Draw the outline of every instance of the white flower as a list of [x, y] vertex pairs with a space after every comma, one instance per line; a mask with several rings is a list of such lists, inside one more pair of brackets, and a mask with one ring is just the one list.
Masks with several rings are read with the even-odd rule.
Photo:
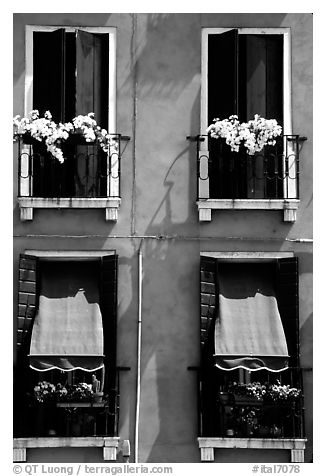
[[249, 155], [253, 155], [263, 149], [265, 145], [274, 145], [276, 137], [281, 135], [282, 129], [275, 119], [268, 120], [263, 118], [256, 114], [253, 120], [251, 120], [246, 123], [239, 123], [238, 116], [233, 115], [226, 119], [221, 120], [217, 118], [207, 129], [207, 133], [214, 138], [224, 138], [226, 142], [230, 147], [232, 151], [238, 152], [242, 143], [246, 149]]
[[87, 142], [98, 142], [104, 151], [112, 153], [118, 152], [118, 141], [110, 136], [106, 130], [98, 126], [95, 120], [95, 116], [92, 111], [86, 115], [79, 115], [70, 122], [57, 124], [52, 119], [52, 115], [50, 111], [46, 111], [43, 118], [39, 118], [39, 110], [32, 110], [27, 117], [22, 118], [17, 114], [13, 119], [13, 140], [15, 141], [25, 134], [29, 134], [33, 139], [45, 143], [48, 152], [61, 163], [65, 160], [61, 147], [62, 143], [68, 139], [71, 132], [75, 132], [81, 130], [83, 136]]

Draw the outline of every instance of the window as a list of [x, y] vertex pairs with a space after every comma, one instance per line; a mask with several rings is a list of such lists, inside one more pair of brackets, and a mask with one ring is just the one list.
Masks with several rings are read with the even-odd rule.
[[[292, 135], [290, 77], [290, 33], [288, 29], [254, 29], [242, 28], [236, 29], [204, 28], [202, 35], [202, 80], [201, 103], [201, 134], [198, 146], [198, 204], [201, 220], [210, 220], [211, 208], [266, 208], [265, 204], [269, 201], [268, 208], [285, 209], [284, 200], [291, 200], [290, 210], [295, 210], [298, 197], [298, 136]], [[267, 146], [260, 152], [252, 156], [248, 155], [245, 149], [235, 152], [221, 139], [214, 139], [207, 136], [207, 128], [215, 118], [225, 119], [232, 115], [238, 115], [240, 122], [246, 122], [254, 118], [255, 113], [267, 119], [275, 119], [282, 127], [283, 135], [277, 139], [275, 146]], [[295, 211], [283, 213], [286, 221], [295, 221]], [[238, 200], [236, 204], [230, 205], [231, 200]]]
[[26, 26], [26, 35], [25, 115], [34, 109], [39, 110], [41, 117], [49, 109], [55, 122], [68, 122], [78, 115], [86, 115], [93, 111], [98, 125], [112, 134], [115, 146], [105, 153], [98, 144], [88, 143], [78, 134], [68, 140], [63, 146], [65, 161], [61, 163], [52, 159], [44, 146], [36, 141], [32, 144], [23, 144], [19, 151], [19, 202], [21, 210], [21, 219], [33, 219], [33, 208], [55, 207], [60, 208], [72, 207], [77, 208], [106, 208], [106, 220], [116, 220], [120, 201], [120, 145], [121, 135], [116, 133], [116, 29], [111, 27], [87, 28]]
[[[302, 402], [302, 390], [299, 355], [298, 300], [298, 263], [295, 257], [256, 259], [258, 257], [241, 259], [217, 257], [215, 252], [201, 255], [201, 348], [202, 362], [200, 376], [201, 385], [200, 400], [200, 415], [201, 437], [244, 438], [303, 438]], [[292, 389], [291, 395], [281, 394], [285, 389]]]
[[[57, 436], [58, 437], [118, 436], [118, 407], [119, 389], [116, 362], [117, 275], [118, 256], [114, 254], [94, 253], [89, 256], [82, 253], [58, 258], [44, 256], [39, 256], [25, 254], [20, 256], [19, 271], [19, 298], [17, 322], [17, 356], [14, 387], [14, 432], [16, 438]], [[44, 402], [38, 401], [34, 389], [42, 381], [48, 382], [55, 386], [59, 392], [44, 397]], [[86, 390], [81, 397], [80, 393], [82, 388]]]

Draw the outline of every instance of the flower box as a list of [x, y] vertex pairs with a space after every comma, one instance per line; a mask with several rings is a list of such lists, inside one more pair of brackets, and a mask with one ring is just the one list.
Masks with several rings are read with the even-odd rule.
[[62, 148], [67, 143], [86, 145], [100, 144], [98, 145], [107, 153], [112, 149], [117, 149], [116, 139], [104, 129], [98, 126], [94, 118], [94, 114], [90, 113], [85, 116], [80, 115], [74, 118], [71, 123], [55, 123], [52, 119], [52, 114], [48, 111], [44, 114], [44, 118], [40, 118], [38, 110], [34, 110], [26, 117], [20, 118], [19, 114], [13, 118], [13, 140], [16, 141], [22, 139], [25, 144], [43, 144], [48, 152], [61, 163], [65, 160]]
[[237, 404], [251, 404], [249, 405], [255, 404], [260, 405], [262, 402], [253, 396], [247, 395], [234, 394], [234, 402]]

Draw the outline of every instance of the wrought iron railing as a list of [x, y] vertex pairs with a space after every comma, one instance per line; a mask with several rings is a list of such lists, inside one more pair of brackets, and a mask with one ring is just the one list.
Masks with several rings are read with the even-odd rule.
[[[247, 395], [238, 395], [230, 390], [228, 383], [232, 382], [232, 377], [228, 375], [217, 382], [211, 380], [217, 377], [215, 373], [206, 374], [199, 371], [199, 434], [204, 437], [275, 438], [301, 438], [305, 436], [304, 419], [304, 402], [302, 382], [302, 371], [298, 368], [289, 368], [288, 370], [272, 375], [265, 370], [264, 377], [270, 375], [274, 382], [278, 379], [282, 385], [288, 385], [300, 389], [300, 395], [296, 398], [282, 399], [264, 398], [259, 400]], [[266, 382], [267, 380], [262, 376], [251, 376], [256, 381]]]
[[92, 400], [88, 402], [82, 401], [53, 401], [46, 403], [39, 403], [32, 400], [30, 396], [26, 395], [17, 400], [16, 407], [14, 407], [14, 437], [44, 437], [48, 436], [65, 437], [107, 436], [111, 437], [118, 436], [119, 432], [120, 396], [120, 372], [131, 369], [128, 367], [116, 367], [115, 372], [115, 376], [110, 387], [107, 392], [104, 392], [104, 396], [101, 401]]
[[232, 152], [230, 147], [226, 143], [224, 139], [216, 139], [206, 135], [200, 135], [187, 138], [197, 143], [197, 172], [198, 180], [197, 199], [282, 199], [299, 198], [299, 147], [300, 141], [305, 140], [297, 135], [284, 135], [277, 138], [275, 145], [266, 145], [262, 151], [250, 156], [244, 147], [240, 146], [239, 152]]
[[18, 150], [18, 197], [66, 198], [94, 198], [107, 197], [120, 198], [120, 186], [122, 143], [131, 139], [120, 134], [111, 134], [112, 143], [107, 154], [97, 143], [88, 143], [80, 136], [69, 137], [66, 142], [62, 144], [62, 149], [65, 160], [62, 164], [48, 152], [44, 144], [35, 140], [20, 140]]

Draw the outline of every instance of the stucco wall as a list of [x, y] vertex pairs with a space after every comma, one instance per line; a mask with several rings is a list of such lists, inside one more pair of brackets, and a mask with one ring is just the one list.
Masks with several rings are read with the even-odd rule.
[[[291, 241], [312, 237], [312, 16], [307, 14], [40, 14], [15, 14], [14, 19], [14, 114], [23, 114], [24, 84], [24, 24], [76, 25], [85, 26], [117, 26], [117, 131], [132, 136], [122, 157], [122, 202], [117, 223], [106, 222], [103, 210], [36, 210], [32, 222], [20, 222], [16, 198], [18, 185], [14, 181], [14, 316], [16, 311], [18, 255], [26, 249], [93, 250], [117, 250], [119, 257], [118, 365], [131, 367], [131, 371], [121, 374], [120, 436], [134, 444], [138, 291], [138, 250], [143, 236], [143, 323], [139, 462], [200, 462], [197, 441], [196, 374], [186, 369], [199, 363], [199, 251], [293, 251], [300, 257], [300, 311], [302, 366], [312, 368], [312, 245]], [[301, 201], [296, 224], [283, 223], [282, 213], [278, 211], [214, 211], [211, 223], [199, 224], [196, 204], [196, 159], [195, 146], [186, 140], [186, 136], [199, 134], [201, 62], [201, 27], [223, 27], [290, 27], [292, 39], [292, 105], [294, 132], [307, 137], [300, 155], [300, 189]], [[245, 453], [239, 450], [220, 453], [217, 461], [244, 461], [256, 459], [282, 461], [288, 457], [261, 452]], [[312, 416], [311, 372], [306, 370], [306, 425], [308, 440], [307, 461], [311, 460]], [[43, 452], [30, 452], [30, 461], [47, 460]], [[74, 452], [76, 461], [87, 457], [84, 450]], [[17, 173], [16, 149], [14, 151], [14, 178]], [[61, 453], [50, 454], [59, 461]]]

